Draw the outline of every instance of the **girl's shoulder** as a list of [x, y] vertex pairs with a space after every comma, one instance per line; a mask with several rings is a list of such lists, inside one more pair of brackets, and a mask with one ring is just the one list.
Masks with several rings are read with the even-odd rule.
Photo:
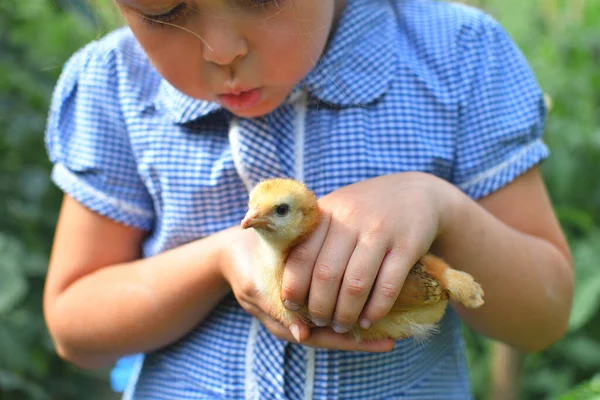
[[140, 64], [148, 63], [148, 61], [130, 29], [125, 26], [116, 29], [89, 43], [76, 52], [72, 58], [82, 57], [102, 63], [109, 63], [113, 60], [120, 59], [119, 61], [131, 62], [139, 65]]
[[417, 76], [424, 83], [444, 102], [463, 102], [479, 78], [486, 75], [513, 70], [516, 75], [528, 79], [532, 76], [527, 61], [518, 46], [497, 20], [483, 10], [456, 2], [433, 0], [388, 0], [387, 4], [392, 6], [395, 26], [394, 46], [395, 72], [399, 88], [406, 84], [401, 80], [407, 75]]
[[74, 53], [65, 63], [55, 88], [53, 105], [57, 106], [75, 90], [86, 91], [91, 95], [96, 94], [98, 99], [107, 102], [123, 103], [131, 105], [138, 103], [146, 103], [154, 94], [160, 83], [160, 78], [127, 26], [117, 29], [98, 39], [89, 43]]
[[442, 32], [447, 33], [457, 33], [463, 30], [475, 29], [476, 30], [483, 28], [487, 24], [495, 24], [495, 19], [481, 9], [459, 2], [436, 0], [391, 0], [397, 12], [396, 15], [401, 21], [405, 25], [410, 28], [420, 30], [424, 33], [437, 34]]
[[137, 162], [131, 140], [129, 128], [133, 119], [145, 106], [144, 102], [157, 84], [156, 74], [138, 49], [134, 39], [128, 29], [119, 29], [81, 48], [66, 62], [54, 91], [46, 127], [45, 140], [48, 155], [53, 164], [52, 179], [58, 187], [89, 209], [123, 224], [146, 230], [151, 228], [154, 216], [151, 199], [137, 173]]
[[498, 22], [491, 16], [482, 10], [462, 3], [433, 0], [392, 0], [397, 22], [400, 44], [409, 47], [412, 52], [416, 53], [420, 60], [442, 60], [445, 64], [450, 60], [458, 60], [462, 49], [479, 46], [494, 45], [494, 41], [501, 40], [511, 40]]

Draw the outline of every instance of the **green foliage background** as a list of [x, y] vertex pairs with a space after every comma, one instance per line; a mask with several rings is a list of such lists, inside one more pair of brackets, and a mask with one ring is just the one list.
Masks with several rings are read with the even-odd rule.
[[[79, 47], [102, 34], [106, 28], [106, 17], [113, 18], [107, 1], [94, 1], [95, 6], [107, 6], [100, 14], [83, 0], [3, 0], [0, 4], [0, 399], [109, 399], [107, 371], [92, 373], [79, 370], [61, 361], [55, 355], [44, 324], [41, 307], [43, 286], [52, 234], [60, 202], [60, 193], [48, 180], [50, 168], [43, 144], [43, 134], [51, 91], [65, 60]], [[519, 399], [600, 399], [600, 206], [600, 2], [593, 0], [470, 0], [471, 4], [484, 8], [501, 22], [526, 54], [542, 86], [552, 99], [553, 107], [548, 121], [546, 139], [552, 151], [551, 159], [543, 164], [543, 172], [558, 215], [571, 243], [576, 263], [577, 287], [569, 332], [564, 339], [543, 353], [524, 356], [519, 383]], [[487, 398], [490, 379], [490, 341], [465, 329], [474, 389], [478, 398]]]

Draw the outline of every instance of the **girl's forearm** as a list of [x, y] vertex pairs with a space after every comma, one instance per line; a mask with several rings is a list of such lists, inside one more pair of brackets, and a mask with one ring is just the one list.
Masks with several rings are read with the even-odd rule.
[[466, 323], [487, 336], [507, 343], [525, 351], [538, 351], [550, 345], [563, 335], [567, 327], [572, 298], [573, 276], [571, 263], [557, 247], [544, 239], [523, 233], [507, 225], [463, 194], [457, 191], [457, 208], [432, 249], [455, 267], [473, 274], [485, 290], [485, 305], [479, 309], [470, 310], [456, 305], [456, 309]]
[[219, 251], [224, 239], [221, 233], [166, 252], [151, 258], [105, 267], [76, 281], [62, 292], [55, 302], [51, 311], [53, 315], [51, 329], [59, 354], [82, 367], [93, 368], [107, 365], [123, 355], [151, 351], [172, 343], [193, 329], [223, 299], [230, 289], [221, 273], [219, 263]]

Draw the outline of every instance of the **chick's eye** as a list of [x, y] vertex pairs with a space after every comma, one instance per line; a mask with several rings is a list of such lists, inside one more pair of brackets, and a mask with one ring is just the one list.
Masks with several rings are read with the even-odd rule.
[[288, 204], [283, 203], [283, 204], [278, 205], [275, 209], [276, 214], [279, 216], [284, 216], [288, 214], [290, 208]]

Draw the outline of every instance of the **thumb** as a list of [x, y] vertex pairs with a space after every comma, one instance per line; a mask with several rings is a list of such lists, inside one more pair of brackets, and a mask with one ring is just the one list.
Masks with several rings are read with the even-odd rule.
[[[279, 326], [287, 329], [298, 343], [301, 343], [308, 339], [310, 335], [310, 329], [306, 322], [297, 314], [286, 309], [283, 313], [284, 317], [275, 319], [272, 315], [276, 314], [274, 305], [264, 298], [259, 301], [260, 313], [264, 313], [270, 319], [278, 323]], [[283, 309], [283, 304], [280, 305]], [[261, 310], [266, 310], [266, 312]]]
[[292, 335], [298, 343], [302, 343], [308, 339], [310, 335], [310, 329], [308, 325], [298, 316], [294, 315], [290, 324], [289, 329]]

